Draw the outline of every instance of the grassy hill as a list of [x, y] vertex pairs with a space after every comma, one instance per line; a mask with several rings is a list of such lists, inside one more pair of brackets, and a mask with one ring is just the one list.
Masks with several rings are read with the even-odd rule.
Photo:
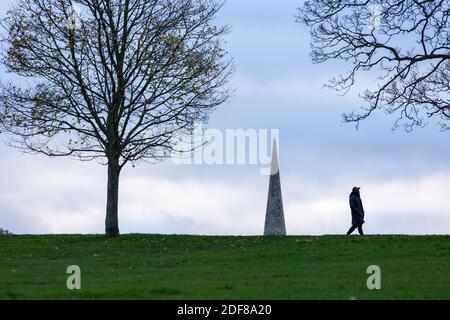
[[[118, 239], [107, 239], [102, 236], [90, 235], [54, 235], [48, 236], [0, 236], [0, 299], [29, 299], [72, 298], [97, 299], [289, 299], [450, 299], [450, 236], [379, 236], [351, 237], [339, 236], [266, 238], [260, 237], [218, 237], [139, 235], [125, 235]], [[66, 287], [66, 268], [70, 265], [80, 265], [82, 276], [82, 290], [69, 291]], [[369, 291], [366, 286], [368, 276], [366, 272], [368, 265], [379, 265], [382, 272], [382, 289], [378, 291]]]

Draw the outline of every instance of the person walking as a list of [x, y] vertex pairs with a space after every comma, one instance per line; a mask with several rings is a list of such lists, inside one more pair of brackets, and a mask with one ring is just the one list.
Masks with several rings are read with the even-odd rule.
[[352, 220], [352, 225], [350, 229], [348, 230], [347, 235], [351, 235], [357, 228], [360, 235], [364, 235], [364, 233], [362, 227], [365, 222], [364, 219], [364, 215], [365, 217], [363, 206], [360, 195], [360, 189], [362, 189], [358, 187], [354, 187], [349, 197], [349, 202], [351, 210]]

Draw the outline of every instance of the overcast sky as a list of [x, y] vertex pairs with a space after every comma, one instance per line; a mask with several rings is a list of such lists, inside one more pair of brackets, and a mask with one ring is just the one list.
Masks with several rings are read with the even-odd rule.
[[[312, 64], [309, 55], [309, 30], [295, 22], [294, 15], [302, 0], [228, 0], [218, 20], [231, 26], [232, 31], [227, 38], [227, 48], [236, 61], [237, 71], [231, 84], [236, 90], [230, 102], [218, 108], [212, 115], [208, 127], [220, 129], [280, 129], [280, 169], [286, 222], [288, 234], [343, 234], [351, 223], [347, 196], [354, 185], [361, 186], [366, 215], [366, 232], [374, 234], [394, 233], [411, 234], [448, 234], [450, 230], [449, 196], [450, 192], [449, 148], [448, 133], [441, 133], [436, 123], [408, 134], [400, 129], [391, 131], [395, 119], [380, 112], [362, 123], [358, 132], [353, 125], [342, 124], [340, 114], [358, 109], [362, 102], [357, 96], [370, 81], [370, 76], [360, 77], [360, 84], [345, 97], [340, 97], [322, 86], [332, 77], [344, 72], [350, 66], [340, 63]], [[169, 160], [159, 164], [141, 164], [138, 168], [126, 167], [121, 175], [119, 220], [121, 233], [164, 233], [236, 235], [257, 235], [263, 232], [269, 177], [260, 175], [260, 167], [253, 165], [176, 165]], [[103, 233], [106, 192], [106, 168], [98, 164], [66, 159], [50, 159], [43, 156], [25, 155], [4, 145], [5, 137], [0, 138], [0, 226], [16, 233]], [[1, 1], [0, 12], [2, 17], [9, 5], [8, 1]], [[7, 81], [8, 75], [0, 72], [2, 82]]]

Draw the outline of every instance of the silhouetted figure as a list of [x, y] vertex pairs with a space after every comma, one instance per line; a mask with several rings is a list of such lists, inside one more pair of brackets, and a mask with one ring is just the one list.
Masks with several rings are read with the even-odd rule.
[[364, 218], [364, 211], [362, 203], [360, 196], [360, 188], [356, 187], [353, 187], [351, 195], [350, 193], [349, 201], [352, 217], [352, 226], [347, 233], [347, 235], [349, 235], [353, 233], [357, 228], [358, 230], [360, 235], [364, 235], [363, 231], [362, 226], [365, 223]]

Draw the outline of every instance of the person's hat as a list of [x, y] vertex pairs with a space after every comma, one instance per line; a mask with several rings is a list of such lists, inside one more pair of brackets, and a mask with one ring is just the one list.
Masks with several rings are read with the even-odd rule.
[[358, 191], [362, 188], [358, 187], [353, 187], [352, 191], [355, 192], [353, 191]]

